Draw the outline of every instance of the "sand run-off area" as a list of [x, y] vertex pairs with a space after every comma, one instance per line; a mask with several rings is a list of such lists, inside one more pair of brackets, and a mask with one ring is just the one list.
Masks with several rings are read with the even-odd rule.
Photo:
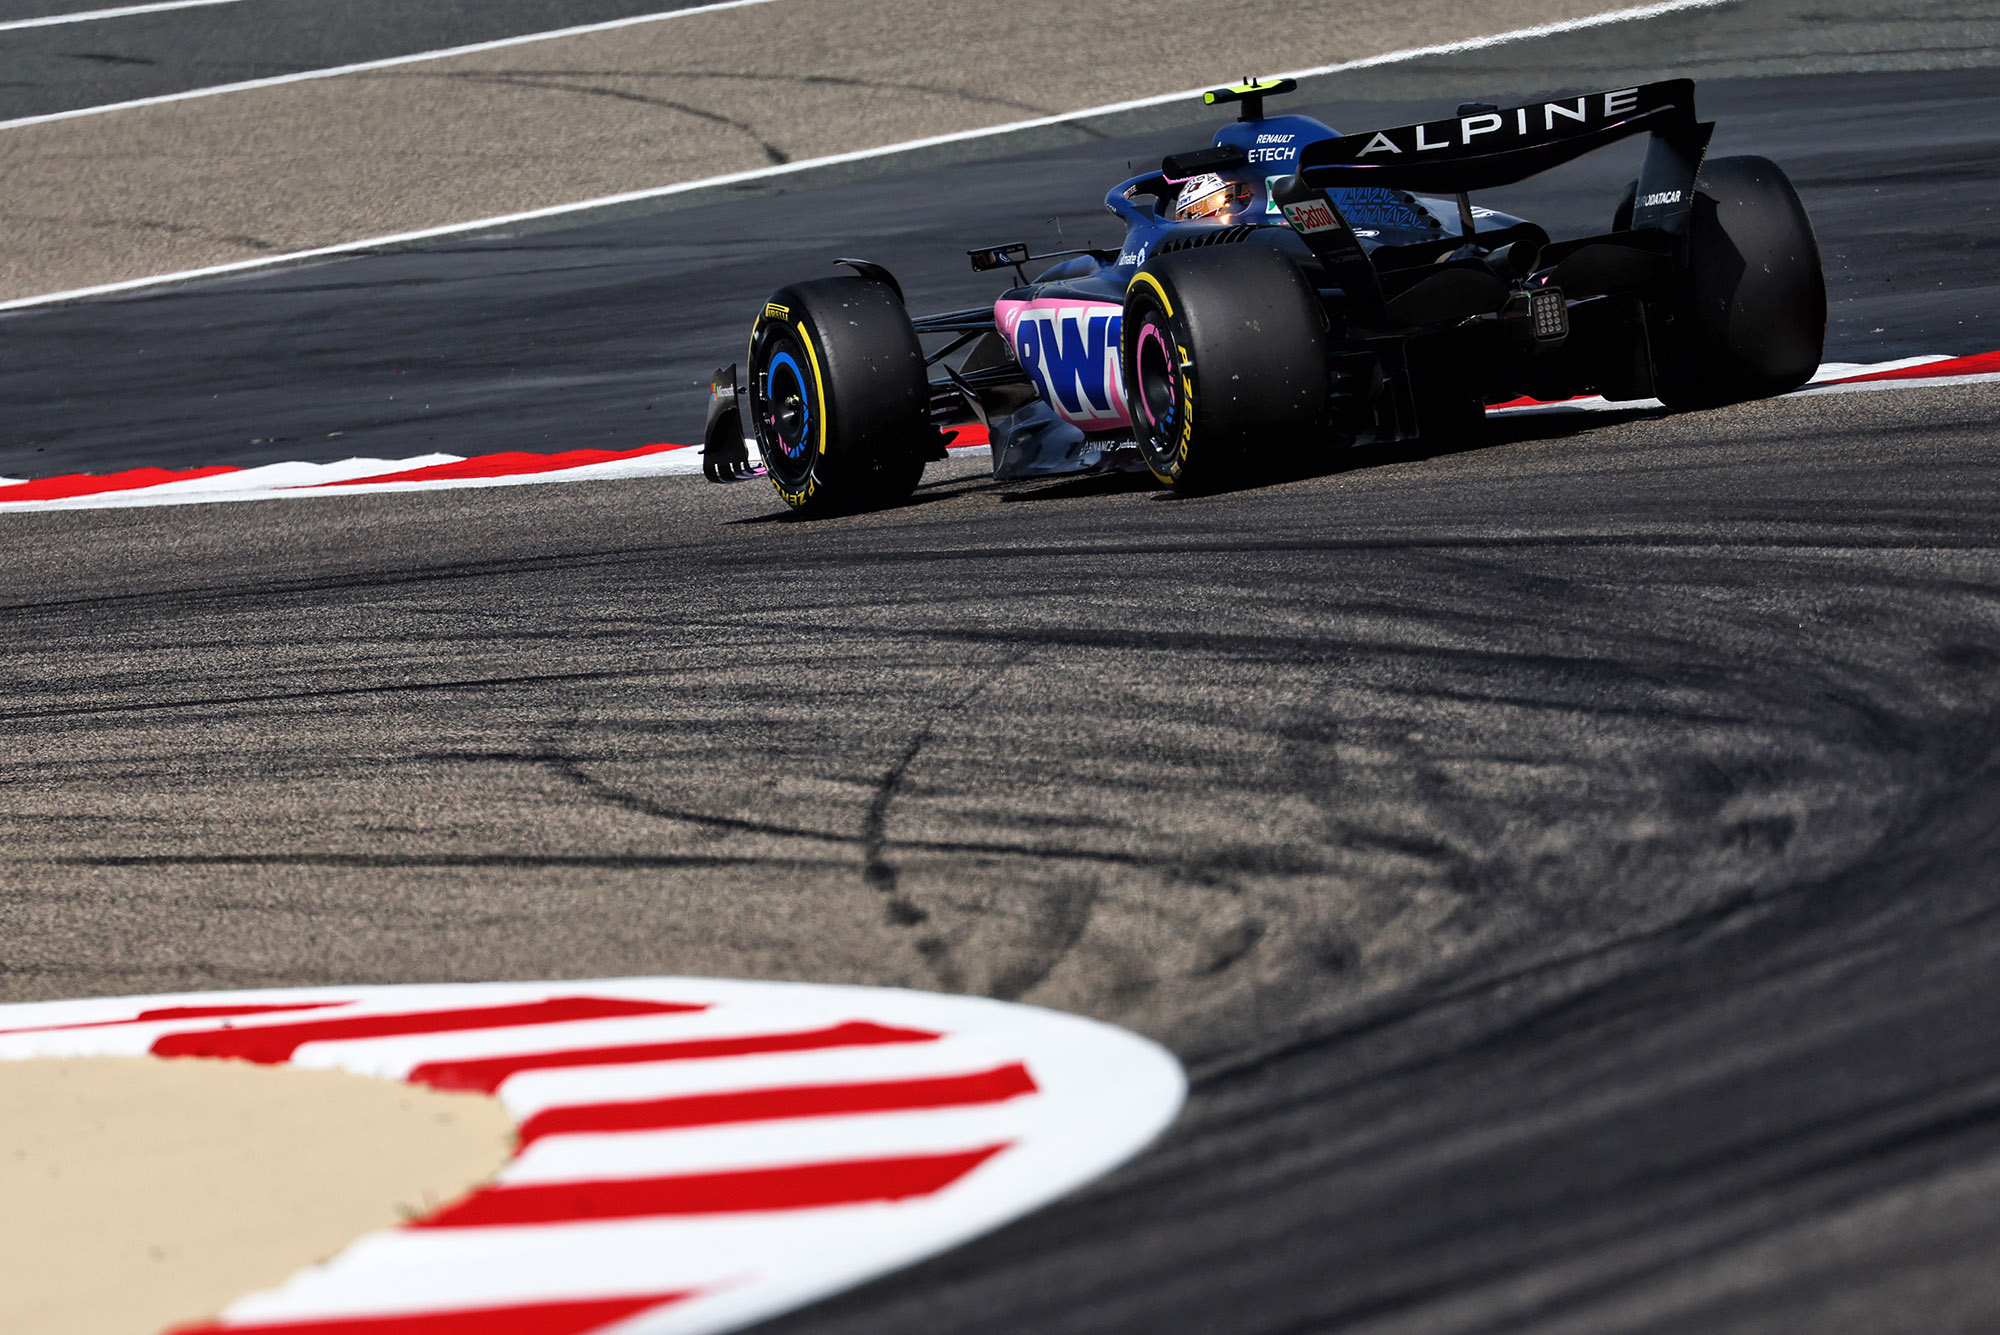
[[142, 1058], [0, 1061], [0, 1330], [12, 1335], [147, 1335], [215, 1314], [238, 1296], [279, 1283], [302, 1266], [326, 1259], [365, 1231], [392, 1226], [455, 1197], [490, 1176], [511, 1153], [512, 1125], [495, 1101], [479, 1095], [440, 1092], [340, 1073], [222, 1061]]

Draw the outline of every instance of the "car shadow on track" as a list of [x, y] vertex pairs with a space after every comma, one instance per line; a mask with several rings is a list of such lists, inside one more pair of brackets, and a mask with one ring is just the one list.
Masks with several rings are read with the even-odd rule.
[[1419, 462], [1508, 445], [1564, 439], [1638, 421], [1659, 420], [1673, 415], [1663, 407], [1604, 409], [1556, 409], [1515, 413], [1488, 418], [1477, 432], [1440, 441], [1417, 440], [1358, 450], [1347, 456], [1333, 472], [1345, 472], [1383, 464]]
[[788, 509], [728, 520], [728, 524], [734, 526], [781, 523], [811, 524], [823, 520], [851, 517], [857, 514], [898, 512], [954, 498], [974, 486], [990, 483], [991, 478], [975, 475], [970, 477], [948, 477], [922, 483], [914, 494], [906, 501], [874, 510], [860, 510], [818, 515], [804, 514]]
[[1443, 441], [1411, 441], [1391, 446], [1355, 448], [1309, 466], [1264, 471], [1192, 495], [1171, 490], [1146, 473], [1121, 472], [1066, 476], [1044, 480], [1001, 484], [1001, 501], [1011, 503], [1102, 497], [1152, 491], [1157, 502], [1168, 503], [1208, 496], [1246, 492], [1387, 465], [1418, 462], [1531, 441], [1558, 440], [1636, 421], [1657, 420], [1672, 415], [1658, 407], [1518, 413], [1488, 419], [1480, 432]]
[[[1314, 466], [1266, 471], [1193, 495], [1173, 491], [1146, 472], [1120, 471], [1001, 482], [980, 475], [947, 477], [923, 483], [908, 501], [875, 513], [909, 509], [955, 498], [970, 491], [996, 487], [1002, 504], [1096, 498], [1149, 492], [1161, 503], [1246, 492], [1392, 464], [1413, 463], [1513, 444], [1563, 439], [1630, 422], [1661, 419], [1672, 415], [1663, 407], [1513, 414], [1489, 419], [1478, 434], [1437, 442], [1411, 441], [1392, 446], [1356, 448]], [[783, 510], [726, 521], [732, 525], [816, 522], [818, 517]]]
[[1120, 471], [1114, 472], [1064, 476], [1055, 478], [999, 484], [1002, 503], [1026, 502], [1115, 495], [1149, 491], [1164, 491], [1164, 487], [1150, 473]]

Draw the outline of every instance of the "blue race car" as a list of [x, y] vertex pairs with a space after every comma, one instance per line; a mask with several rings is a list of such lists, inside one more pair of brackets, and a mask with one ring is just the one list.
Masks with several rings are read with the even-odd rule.
[[[990, 305], [911, 318], [894, 275], [878, 264], [843, 259], [851, 274], [790, 284], [771, 295], [754, 323], [743, 383], [732, 364], [713, 379], [703, 465], [712, 481], [767, 473], [785, 504], [806, 514], [852, 511], [906, 501], [957, 425], [983, 424], [1002, 480], [1141, 466], [1178, 490], [1215, 489], [1281, 470], [1333, 466], [1348, 448], [1420, 440], [1444, 444], [1477, 431], [1487, 403], [1598, 394], [1612, 400], [1658, 399], [1677, 411], [1778, 394], [1804, 384], [1820, 363], [1826, 316], [1825, 285], [1810, 221], [1783, 172], [1762, 157], [1704, 158], [1714, 125], [1696, 120], [1692, 83], [1676, 80], [1512, 107], [1465, 103], [1452, 118], [1344, 136], [1309, 116], [1265, 115], [1264, 99], [1294, 90], [1292, 80], [1266, 80], [1208, 92], [1207, 104], [1239, 103], [1242, 114], [1203, 149], [1167, 156], [1159, 170], [1116, 185], [1104, 203], [1127, 226], [1123, 247], [1031, 255], [1021, 242], [970, 251], [976, 271], [1013, 270], [1018, 282]], [[1470, 193], [1515, 182], [1637, 133], [1651, 136], [1639, 174], [1603, 233], [1556, 241], [1538, 224], [1472, 205]], [[751, 467], [742, 415], [746, 407], [763, 466]], [[1030, 282], [1026, 265], [1057, 261]]]

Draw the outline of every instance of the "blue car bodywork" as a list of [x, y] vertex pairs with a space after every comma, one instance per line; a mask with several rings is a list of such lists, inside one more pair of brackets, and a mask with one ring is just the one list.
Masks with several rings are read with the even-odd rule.
[[[1215, 173], [1225, 184], [1239, 187], [1245, 204], [1222, 220], [1188, 220], [1173, 217], [1172, 204], [1183, 182], [1162, 170], [1121, 182], [1106, 195], [1105, 207], [1127, 226], [1119, 251], [1075, 253], [997, 298], [989, 318], [1036, 396], [1017, 408], [985, 414], [996, 477], [1011, 478], [1054, 475], [1110, 467], [1140, 468], [1130, 453], [1130, 422], [1124, 400], [1119, 355], [1123, 302], [1135, 274], [1148, 257], [1194, 246], [1241, 243], [1250, 228], [1266, 232], [1255, 240], [1280, 245], [1306, 265], [1312, 259], [1272, 197], [1273, 181], [1296, 174], [1300, 152], [1312, 144], [1341, 137], [1337, 130], [1310, 116], [1281, 115], [1230, 122], [1215, 134], [1211, 148], [1241, 154], [1243, 164]], [[1420, 244], [1461, 236], [1460, 210], [1455, 202], [1382, 187], [1356, 186], [1328, 192], [1365, 250]], [[917, 320], [920, 332], [962, 332], [970, 312]], [[1489, 231], [1522, 225], [1519, 218], [1475, 207], [1478, 225]], [[1003, 247], [974, 255], [996, 256]]]
[[[1018, 281], [987, 305], [911, 318], [928, 374], [932, 458], [941, 457], [954, 426], [984, 426], [997, 478], [1024, 478], [1141, 466], [1125, 376], [1136, 354], [1124, 318], [1140, 287], [1178, 264], [1176, 252], [1223, 246], [1277, 251], [1296, 271], [1322, 322], [1326, 377], [1313, 428], [1335, 446], [1388, 443], [1461, 433], [1493, 402], [1594, 393], [1619, 401], [1654, 395], [1655, 342], [1688, 315], [1689, 230], [1697, 176], [1714, 126], [1695, 120], [1692, 84], [1682, 79], [1506, 108], [1471, 103], [1436, 121], [1345, 135], [1311, 116], [1264, 114], [1264, 99], [1295, 87], [1278, 79], [1208, 93], [1209, 103], [1240, 103], [1241, 118], [1220, 128], [1207, 147], [1166, 157], [1158, 170], [1118, 183], [1104, 201], [1126, 230], [1121, 246], [1033, 256], [1022, 242], [969, 251], [976, 271], [1012, 269]], [[1606, 200], [1609, 231], [1556, 241], [1538, 224], [1473, 205], [1470, 192], [1512, 183], [1611, 143], [1640, 134], [1651, 136], [1637, 179], [1623, 202]], [[734, 366], [716, 373], [708, 437], [725, 481], [736, 466], [738, 390]], [[900, 284], [880, 265], [848, 259], [844, 263], [902, 299]], [[753, 364], [750, 399], [771, 394]], [[1802, 212], [1796, 225], [1811, 250]]]

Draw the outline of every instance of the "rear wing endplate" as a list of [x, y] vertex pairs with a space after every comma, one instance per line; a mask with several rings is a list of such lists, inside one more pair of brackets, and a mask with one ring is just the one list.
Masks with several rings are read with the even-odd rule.
[[1691, 207], [1696, 176], [1714, 126], [1695, 119], [1693, 82], [1677, 79], [1569, 98], [1475, 112], [1450, 119], [1340, 136], [1307, 145], [1300, 155], [1298, 173], [1307, 184], [1319, 190], [1373, 187], [1451, 194], [1513, 184], [1635, 134], [1652, 135], [1638, 181], [1632, 227], [1679, 231]]

